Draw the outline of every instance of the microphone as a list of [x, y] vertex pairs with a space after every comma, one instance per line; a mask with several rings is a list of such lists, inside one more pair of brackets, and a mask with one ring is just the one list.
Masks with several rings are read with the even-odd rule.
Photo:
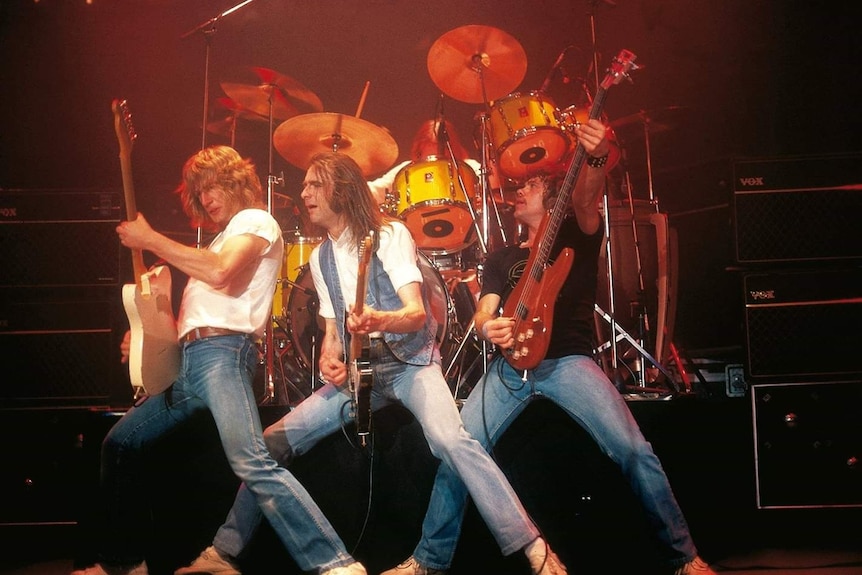
[[555, 73], [558, 70], [562, 63], [568, 50], [572, 46], [567, 46], [562, 50], [557, 59], [548, 73], [541, 86], [539, 91], [546, 92]]

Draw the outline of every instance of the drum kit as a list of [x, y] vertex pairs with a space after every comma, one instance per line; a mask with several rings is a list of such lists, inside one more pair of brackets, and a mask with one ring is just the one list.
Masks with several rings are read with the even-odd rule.
[[[488, 351], [472, 333], [471, 318], [478, 298], [481, 266], [489, 246], [510, 244], [518, 241], [518, 230], [505, 199], [505, 182], [510, 184], [508, 191], [537, 172], [554, 170], [567, 164], [577, 146], [575, 128], [589, 118], [589, 107], [558, 107], [545, 90], [559, 63], [559, 59], [540, 90], [515, 92], [527, 70], [527, 57], [519, 42], [501, 29], [481, 25], [467, 25], [449, 31], [437, 39], [429, 49], [427, 63], [429, 75], [441, 92], [440, 117], [444, 95], [463, 103], [482, 105], [477, 117], [476, 146], [481, 153], [475, 167], [456, 157], [441, 116], [438, 132], [440, 154], [409, 162], [396, 173], [389, 198], [380, 210], [404, 221], [420, 249], [420, 266], [440, 328], [438, 335], [447, 378], [457, 401], [484, 371]], [[316, 153], [328, 150], [343, 153], [355, 160], [367, 178], [393, 168], [398, 158], [398, 146], [388, 130], [361, 118], [362, 103], [354, 115], [323, 111], [321, 100], [296, 80], [267, 68], [253, 68], [260, 84], [220, 83], [227, 97], [218, 102], [228, 113], [224, 119], [209, 123], [206, 130], [235, 138], [237, 121], [270, 122], [270, 174], [273, 149], [294, 166], [305, 170]], [[263, 403], [297, 404], [319, 387], [316, 367], [323, 327], [308, 266], [310, 253], [323, 239], [305, 234], [299, 225], [286, 233], [284, 262], [273, 301], [273, 321], [265, 342]], [[643, 112], [606, 124], [611, 146], [609, 169], [621, 163], [622, 151], [614, 128], [649, 127], [651, 114]], [[293, 199], [272, 189], [279, 179], [270, 175], [267, 187], [268, 207], [292, 205]]]

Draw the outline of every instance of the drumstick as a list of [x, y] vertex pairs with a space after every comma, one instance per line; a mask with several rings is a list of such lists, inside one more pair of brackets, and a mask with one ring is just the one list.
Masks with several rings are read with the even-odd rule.
[[370, 85], [370, 81], [366, 81], [364, 89], [362, 94], [360, 100], [355, 116], [357, 118], [359, 118], [363, 109], [365, 101], [368, 91]]

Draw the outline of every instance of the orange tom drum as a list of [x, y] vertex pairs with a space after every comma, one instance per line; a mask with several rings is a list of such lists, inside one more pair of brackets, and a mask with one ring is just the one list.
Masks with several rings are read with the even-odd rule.
[[556, 113], [556, 108], [550, 97], [539, 92], [516, 93], [517, 92], [491, 103], [490, 125], [491, 131], [491, 138], [497, 158], [497, 163], [502, 174], [517, 180], [525, 180], [537, 171], [553, 169], [564, 157], [570, 148], [570, 140], [560, 127]]

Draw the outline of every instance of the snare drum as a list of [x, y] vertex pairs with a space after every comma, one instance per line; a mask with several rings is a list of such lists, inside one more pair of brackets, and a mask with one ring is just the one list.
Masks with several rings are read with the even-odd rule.
[[458, 252], [472, 243], [469, 238], [473, 221], [467, 202], [474, 199], [477, 176], [470, 166], [463, 162], [458, 162], [458, 168], [464, 187], [460, 184], [454, 163], [431, 156], [426, 161], [410, 163], [397, 173], [394, 184], [398, 194], [398, 214], [410, 231], [418, 247], [425, 252], [435, 255], [443, 255]]
[[[577, 126], [588, 121], [590, 112], [590, 109], [574, 106], [570, 106], [559, 112], [559, 120], [562, 127], [570, 141], [572, 151], [576, 148], [578, 142], [574, 131]], [[612, 127], [606, 124], [606, 137], [610, 145], [608, 159], [605, 170], [609, 171], [617, 165], [620, 159], [621, 155], [620, 147]]]
[[559, 126], [554, 103], [548, 96], [537, 92], [516, 93], [516, 92], [492, 103], [490, 116], [491, 138], [502, 174], [514, 179], [525, 180], [537, 171], [551, 169], [562, 160], [569, 149], [570, 141]]
[[286, 239], [284, 250], [284, 259], [273, 300], [273, 316], [278, 318], [285, 317], [287, 311], [286, 306], [288, 302], [288, 296], [292, 284], [297, 282], [302, 266], [308, 263], [312, 250], [321, 243], [322, 238], [309, 238], [301, 236], [292, 236]]

